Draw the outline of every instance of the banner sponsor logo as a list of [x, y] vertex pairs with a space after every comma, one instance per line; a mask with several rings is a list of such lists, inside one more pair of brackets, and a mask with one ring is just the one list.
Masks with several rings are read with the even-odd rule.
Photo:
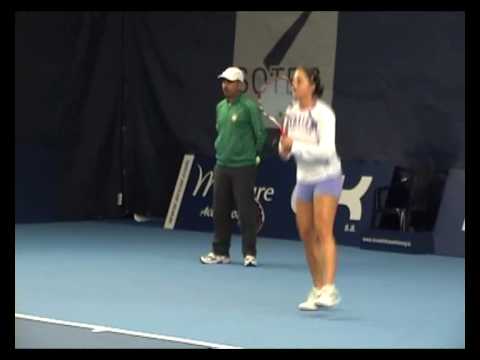
[[[294, 161], [284, 162], [276, 157], [264, 159], [258, 169], [257, 178], [253, 196], [257, 204], [258, 216], [258, 228], [260, 236], [289, 239], [299, 239], [293, 210], [295, 196], [293, 192], [296, 181], [296, 171]], [[202, 156], [187, 155], [179, 171], [179, 175], [165, 224], [168, 229], [176, 228], [203, 231], [213, 231], [213, 218], [214, 214], [213, 201], [215, 159]], [[376, 164], [349, 162], [344, 165], [344, 189], [340, 197], [335, 224], [335, 233], [340, 244], [353, 245], [360, 245], [362, 236], [369, 229], [373, 200], [373, 189], [379, 186], [387, 186], [391, 176], [391, 168]], [[233, 208], [230, 216], [233, 222], [239, 222], [237, 210]], [[238, 233], [240, 228], [236, 226], [233, 231]]]
[[[234, 64], [243, 70], [245, 74], [246, 93], [253, 97], [257, 95], [264, 84], [274, 77], [281, 76], [291, 77], [297, 66], [301, 65], [315, 68], [320, 74], [324, 87], [324, 94], [323, 98], [327, 103], [332, 104], [337, 34], [338, 12], [334, 11], [278, 12], [262, 12], [237, 12], [234, 57]], [[253, 47], [251, 38], [256, 39]], [[288, 90], [278, 89], [279, 92]], [[273, 125], [265, 123], [268, 127]]]

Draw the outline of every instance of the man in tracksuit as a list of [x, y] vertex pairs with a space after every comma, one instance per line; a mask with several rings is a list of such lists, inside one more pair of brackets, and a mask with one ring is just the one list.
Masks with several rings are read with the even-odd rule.
[[216, 110], [216, 121], [217, 137], [215, 142], [216, 156], [216, 164], [214, 174], [214, 224], [215, 230], [212, 251], [199, 259], [205, 264], [225, 264], [231, 262], [229, 254], [232, 228], [231, 213], [235, 203], [239, 215], [242, 237], [242, 249], [245, 266], [256, 266], [256, 243], [257, 209], [254, 200], [254, 190], [257, 166], [259, 162], [259, 156], [266, 138], [266, 132], [261, 113], [256, 102], [250, 99], [242, 92], [244, 84], [244, 74], [239, 68], [229, 67], [217, 78], [222, 79], [222, 87], [225, 99], [218, 103]]

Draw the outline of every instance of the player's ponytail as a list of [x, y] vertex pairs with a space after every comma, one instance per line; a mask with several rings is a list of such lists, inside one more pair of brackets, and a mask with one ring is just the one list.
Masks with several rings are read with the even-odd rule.
[[315, 84], [315, 90], [314, 92], [317, 97], [320, 98], [323, 96], [324, 91], [324, 87], [322, 82], [320, 78], [320, 75], [318, 69], [314, 68], [313, 71], [313, 75], [312, 79]]

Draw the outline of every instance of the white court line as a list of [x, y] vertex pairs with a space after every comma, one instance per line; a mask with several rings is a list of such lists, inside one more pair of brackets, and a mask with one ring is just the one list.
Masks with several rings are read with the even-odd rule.
[[142, 332], [132, 331], [99, 325], [94, 325], [90, 324], [66, 321], [40, 317], [16, 313], [15, 312], [15, 317], [21, 319], [44, 322], [47, 323], [91, 329], [94, 332], [108, 332], [121, 334], [168, 341], [176, 342], [185, 344], [203, 346], [218, 349], [243, 349], [241, 348], [222, 344], [218, 344], [176, 337], [155, 334]]

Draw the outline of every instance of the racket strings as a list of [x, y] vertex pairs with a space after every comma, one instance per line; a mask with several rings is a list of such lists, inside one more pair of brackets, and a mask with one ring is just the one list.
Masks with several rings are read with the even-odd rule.
[[259, 102], [259, 106], [264, 116], [279, 128], [283, 132], [283, 128], [282, 124], [285, 117], [286, 110], [292, 102], [291, 81], [285, 77], [281, 77], [273, 79], [262, 87], [258, 97]]

